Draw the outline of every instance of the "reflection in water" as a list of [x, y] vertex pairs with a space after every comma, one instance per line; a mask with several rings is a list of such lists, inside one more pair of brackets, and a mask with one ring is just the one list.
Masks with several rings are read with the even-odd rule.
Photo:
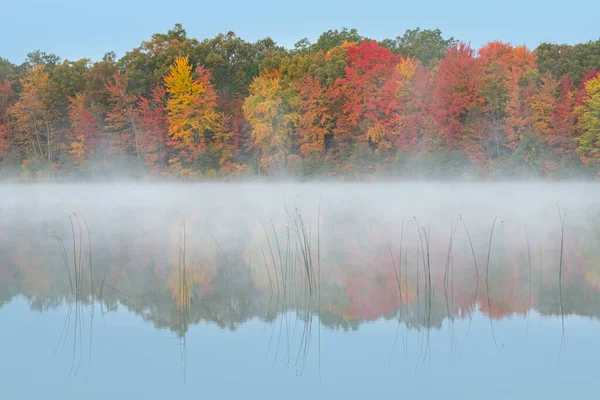
[[[482, 332], [481, 319], [488, 319], [489, 342], [501, 353], [510, 339], [504, 328], [521, 315], [525, 322], [521, 334], [526, 341], [532, 341], [531, 314], [560, 319], [560, 345], [547, 351], [560, 355], [566, 348], [570, 316], [599, 318], [600, 280], [600, 195], [592, 185], [514, 185], [440, 185], [435, 189], [426, 185], [332, 186], [319, 185], [281, 186], [239, 185], [106, 187], [96, 185], [75, 192], [68, 186], [35, 187], [6, 187], [0, 205], [0, 306], [11, 307], [23, 296], [32, 310], [65, 313], [56, 351], [61, 352], [72, 341], [71, 375], [89, 374], [95, 343], [95, 307], [100, 307], [105, 329], [109, 318], [122, 315], [122, 307], [155, 327], [170, 329], [179, 340], [179, 363], [187, 383], [190, 331], [211, 324], [233, 333], [261, 320], [257, 341], [262, 347], [262, 371], [271, 376], [281, 362], [301, 377], [309, 366], [315, 369], [322, 386], [328, 381], [321, 370], [324, 361], [322, 335], [335, 340], [354, 331], [368, 332], [374, 321], [394, 323], [385, 338], [372, 333], [372, 338], [386, 347], [384, 368], [411, 354], [413, 372], [425, 363], [431, 368], [441, 334], [446, 336], [451, 360], [462, 356]], [[222, 354], [233, 363], [240, 362], [234, 353]], [[344, 348], [347, 358], [359, 349]]]
[[[57, 354], [63, 351], [69, 334], [72, 322], [73, 342], [73, 356], [70, 373], [77, 377], [83, 359], [83, 349], [86, 316], [83, 312], [84, 307], [89, 316], [89, 336], [87, 340], [89, 344], [87, 373], [89, 373], [92, 359], [92, 350], [93, 324], [95, 309], [93, 278], [92, 253], [90, 230], [85, 217], [81, 214], [81, 219], [85, 225], [87, 243], [84, 244], [84, 236], [79, 216], [75, 212], [73, 215], [67, 214], [71, 229], [72, 247], [72, 264], [70, 264], [64, 242], [54, 231], [49, 236], [56, 239], [68, 279], [70, 292], [67, 297], [68, 309], [66, 318], [56, 350]], [[88, 282], [83, 280], [84, 265], [86, 261], [89, 274], [89, 296], [84, 294], [83, 288]], [[91, 309], [82, 303], [91, 299]], [[72, 269], [74, 276], [70, 275]], [[85, 248], [87, 255], [83, 253]]]

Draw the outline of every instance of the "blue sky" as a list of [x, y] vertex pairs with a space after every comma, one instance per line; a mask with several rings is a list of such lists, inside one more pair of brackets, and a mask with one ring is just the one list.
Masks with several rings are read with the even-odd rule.
[[356, 27], [361, 34], [377, 39], [396, 36], [411, 28], [440, 28], [445, 35], [471, 42], [475, 48], [490, 40], [499, 40], [526, 45], [532, 48], [545, 41], [573, 44], [600, 39], [600, 25], [597, 21], [600, 14], [600, 2], [596, 0], [509, 0], [489, 2], [466, 0], [438, 0], [420, 1], [384, 0], [378, 1], [310, 0], [287, 2], [279, 0], [227, 1], [179, 0], [175, 1], [153, 0], [108, 0], [92, 2], [77, 0], [6, 0], [1, 8], [2, 22], [0, 26], [0, 56], [17, 63], [22, 62], [28, 52], [37, 49], [55, 53], [63, 58], [74, 59], [85, 57], [99, 60], [105, 52], [113, 50], [120, 56], [149, 38], [154, 32], [165, 32], [177, 22], [182, 22], [189, 35], [200, 39], [231, 30], [250, 41], [269, 36], [288, 48], [304, 36], [314, 41], [324, 30]]

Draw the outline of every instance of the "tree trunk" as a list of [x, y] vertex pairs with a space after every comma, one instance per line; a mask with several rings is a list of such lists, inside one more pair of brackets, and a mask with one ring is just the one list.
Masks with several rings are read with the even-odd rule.
[[133, 115], [133, 111], [131, 109], [126, 113], [128, 113], [129, 121], [131, 125], [134, 135], [135, 149], [136, 153], [137, 161], [140, 162], [140, 155], [138, 137], [138, 130], [137, 125], [135, 121], [135, 119]]
[[48, 124], [46, 124], [47, 138], [47, 145], [48, 159], [48, 163], [51, 164], [52, 155], [51, 150], [51, 137], [50, 128]]

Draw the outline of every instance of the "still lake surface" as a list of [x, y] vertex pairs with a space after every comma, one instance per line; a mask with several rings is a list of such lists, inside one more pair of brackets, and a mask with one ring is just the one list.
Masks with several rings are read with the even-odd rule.
[[247, 184], [52, 184], [0, 185], [0, 399], [58, 398], [129, 398], [158, 399], [188, 396], [211, 398], [363, 398], [376, 395], [469, 399], [543, 398], [550, 399], [594, 397], [597, 392], [597, 368], [600, 352], [600, 185], [587, 183], [371, 183]]

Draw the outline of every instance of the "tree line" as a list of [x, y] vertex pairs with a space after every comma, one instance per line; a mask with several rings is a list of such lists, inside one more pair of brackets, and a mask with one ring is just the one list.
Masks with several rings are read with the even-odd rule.
[[574, 45], [542, 43], [534, 50], [497, 41], [490, 42], [478, 49], [451, 37], [445, 39], [440, 30], [411, 29], [396, 38], [377, 41], [361, 36], [355, 29], [329, 30], [312, 43], [304, 38], [287, 50], [268, 38], [249, 43], [231, 32], [200, 41], [190, 37], [179, 23], [165, 34], [157, 34], [119, 59], [109, 52], [100, 60], [65, 60], [38, 50], [30, 53], [24, 63], [16, 65], [0, 57], [0, 175], [32, 179], [64, 177], [99, 178], [125, 173], [133, 177], [167, 177], [193, 179], [240, 178], [252, 175], [274, 175], [283, 173], [307, 177], [446, 176], [484, 178], [532, 176], [554, 179], [600, 175], [600, 40]]

